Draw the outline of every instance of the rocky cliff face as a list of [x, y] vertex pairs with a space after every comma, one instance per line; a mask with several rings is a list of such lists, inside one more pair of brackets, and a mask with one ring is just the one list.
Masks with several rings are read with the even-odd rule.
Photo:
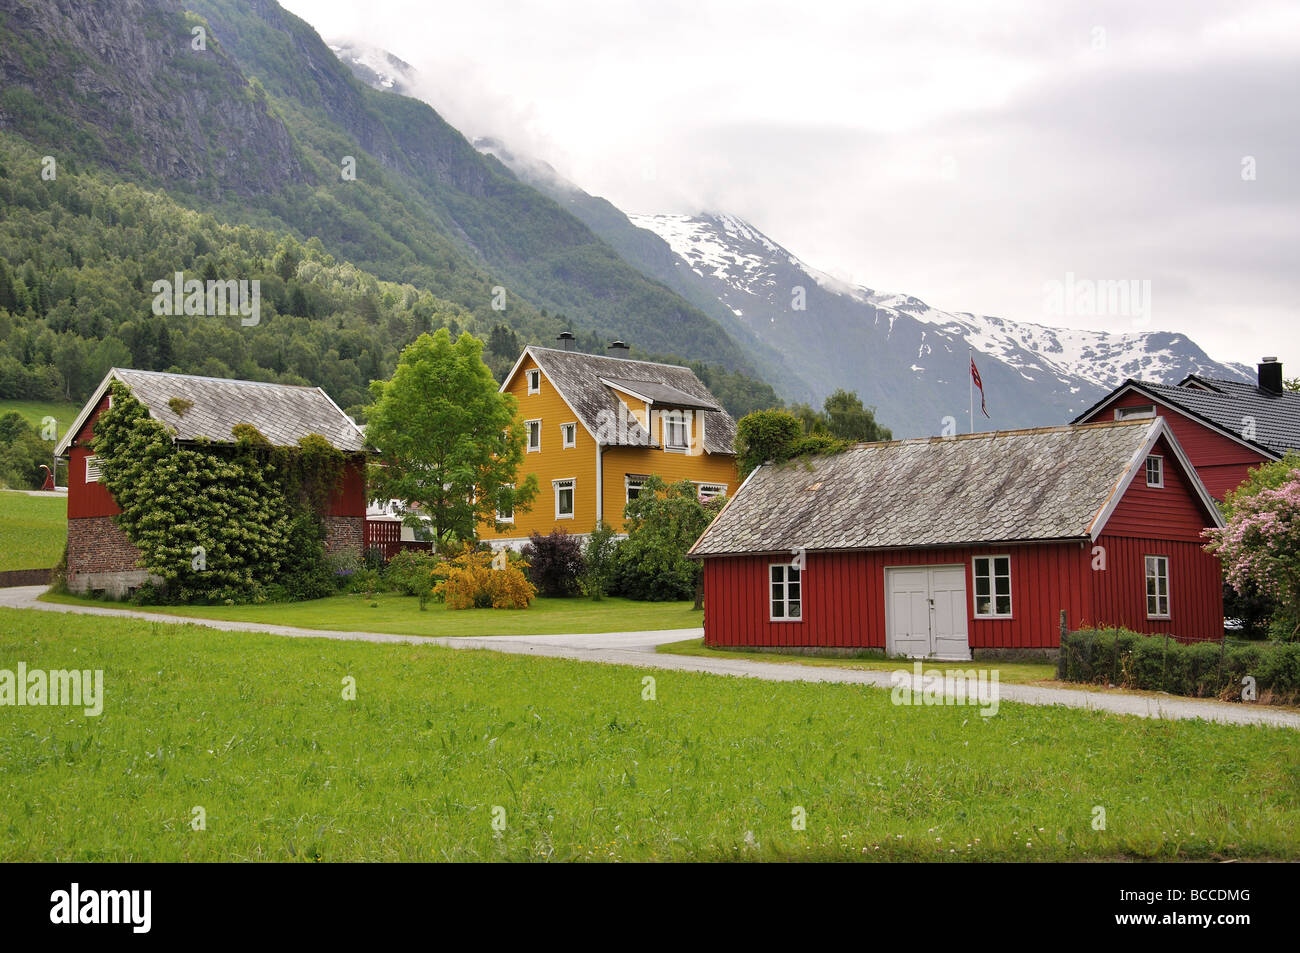
[[241, 72], [202, 17], [187, 13], [176, 0], [25, 0], [0, 0], [0, 128], [17, 132], [55, 155], [91, 159], [133, 176], [142, 174], [173, 184], [180, 183], [214, 197], [229, 192], [247, 196], [266, 193], [307, 178], [284, 124], [269, 111], [263, 94]]

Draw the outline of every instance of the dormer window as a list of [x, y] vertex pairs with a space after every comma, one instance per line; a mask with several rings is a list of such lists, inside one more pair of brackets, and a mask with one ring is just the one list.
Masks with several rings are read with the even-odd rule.
[[1159, 456], [1153, 455], [1147, 458], [1146, 463], [1146, 481], [1148, 487], [1161, 488], [1164, 486], [1163, 470], [1163, 458]]
[[527, 378], [527, 393], [531, 395], [540, 393], [540, 369], [531, 369], [526, 372]]
[[680, 412], [671, 412], [665, 414], [663, 418], [665, 449], [683, 451], [688, 449], [689, 443], [689, 430], [686, 417]]

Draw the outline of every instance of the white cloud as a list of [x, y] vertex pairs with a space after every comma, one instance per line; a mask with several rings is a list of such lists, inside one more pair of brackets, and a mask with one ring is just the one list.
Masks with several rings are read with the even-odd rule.
[[[1294, 115], [1300, 73], [1300, 7], [1263, 0], [1165, 0], [1159, 3], [1005, 0], [977, 5], [929, 0], [899, 4], [592, 0], [527, 5], [497, 0], [433, 7], [411, 0], [289, 0], [284, 4], [329, 37], [346, 36], [391, 50], [422, 72], [425, 97], [466, 135], [499, 135], [515, 149], [542, 157], [582, 187], [632, 212], [690, 212], [712, 207], [742, 215], [812, 264], [879, 289], [912, 293], [937, 307], [1053, 322], [1042, 310], [1042, 283], [1070, 271], [1083, 277], [1151, 279], [1154, 326], [1186, 332], [1218, 358], [1246, 361], [1277, 351], [1300, 367], [1300, 327], [1289, 311], [1299, 292], [1300, 133]], [[1242, 181], [1241, 159], [1256, 156], [1258, 179]]]

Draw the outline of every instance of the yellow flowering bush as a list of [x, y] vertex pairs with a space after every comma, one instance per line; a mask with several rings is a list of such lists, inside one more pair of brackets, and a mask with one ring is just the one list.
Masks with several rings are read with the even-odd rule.
[[537, 591], [522, 572], [528, 564], [521, 560], [506, 560], [503, 566], [499, 558], [495, 567], [493, 554], [466, 549], [458, 555], [445, 559], [436, 566], [432, 573], [434, 597], [444, 601], [448, 609], [491, 608], [523, 609], [528, 607]]

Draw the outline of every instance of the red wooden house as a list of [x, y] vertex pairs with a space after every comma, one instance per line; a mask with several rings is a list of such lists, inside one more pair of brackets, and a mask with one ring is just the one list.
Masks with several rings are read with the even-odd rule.
[[1062, 609], [1071, 628], [1102, 623], [1190, 639], [1219, 639], [1224, 631], [1220, 563], [1203, 549], [1202, 528], [1222, 525], [1217, 509], [1164, 419], [1142, 420], [858, 445], [842, 453], [757, 468], [690, 552], [704, 561], [705, 643], [715, 646], [875, 648], [899, 655], [962, 658], [1011, 650], [1046, 652], [1058, 647]]
[[341, 484], [328, 508], [326, 546], [329, 551], [353, 547], [360, 555], [366, 513], [364, 437], [353, 421], [319, 388], [305, 387], [114, 368], [110, 370], [58, 445], [57, 455], [68, 458], [68, 587], [76, 592], [101, 591], [120, 597], [144, 582], [148, 575], [138, 564], [139, 554], [112, 517], [122, 511], [99, 479], [99, 472], [91, 444], [95, 420], [111, 403], [110, 384], [119, 380], [180, 443], [204, 439], [213, 444], [233, 443], [232, 428], [241, 423], [254, 425], [274, 446], [293, 446], [304, 436], [317, 433], [348, 455]]
[[1074, 423], [1156, 417], [1164, 417], [1213, 497], [1220, 500], [1246, 478], [1248, 470], [1300, 449], [1300, 393], [1285, 391], [1281, 364], [1269, 356], [1259, 364], [1257, 382], [1219, 380], [1191, 374], [1175, 386], [1129, 379], [1078, 417]]

